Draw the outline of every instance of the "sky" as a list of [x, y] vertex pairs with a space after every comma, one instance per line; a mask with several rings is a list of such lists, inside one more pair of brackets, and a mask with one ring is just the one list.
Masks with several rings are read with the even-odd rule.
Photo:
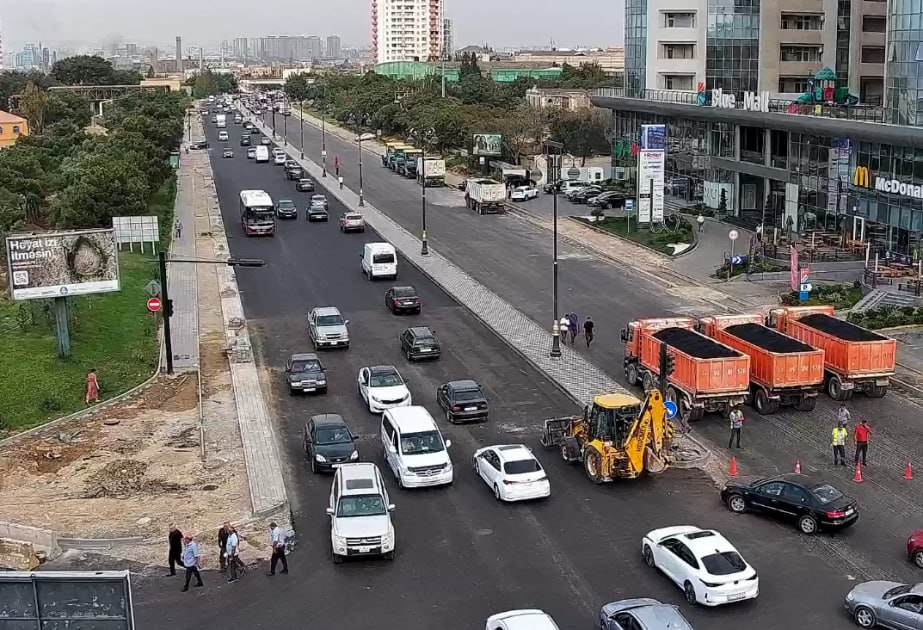
[[[271, 0], [264, 2], [249, 0], [0, 0], [0, 25], [5, 52], [14, 50], [26, 42], [49, 42], [57, 46], [102, 45], [125, 42], [172, 47], [175, 36], [182, 36], [184, 44], [216, 47], [221, 40], [274, 34], [340, 36], [345, 47], [370, 44], [370, 0]], [[446, 17], [453, 19], [455, 47], [486, 43], [495, 48], [556, 45], [560, 47], [587, 46], [602, 47], [623, 44], [624, 0], [444, 0]]]

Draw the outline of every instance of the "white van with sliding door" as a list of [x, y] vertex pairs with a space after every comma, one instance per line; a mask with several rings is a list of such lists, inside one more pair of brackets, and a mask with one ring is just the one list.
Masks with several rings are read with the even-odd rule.
[[396, 279], [398, 275], [396, 252], [395, 248], [389, 243], [380, 242], [378, 243], [366, 243], [363, 249], [360, 253], [362, 272], [367, 275], [370, 281], [379, 278], [387, 278]]
[[434, 420], [423, 406], [409, 406], [386, 409], [382, 416], [381, 439], [386, 461], [401, 488], [412, 488], [444, 485], [451, 484], [453, 480], [453, 467], [448, 451], [452, 440], [445, 440]]

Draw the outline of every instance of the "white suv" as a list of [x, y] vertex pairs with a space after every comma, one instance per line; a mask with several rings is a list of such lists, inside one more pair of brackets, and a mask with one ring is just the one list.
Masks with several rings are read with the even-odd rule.
[[383, 412], [381, 430], [381, 438], [386, 461], [401, 488], [423, 487], [452, 484], [453, 479], [453, 466], [447, 450], [451, 445], [451, 440], [444, 440], [433, 418], [423, 406], [408, 406], [389, 409]]
[[370, 556], [379, 555], [393, 561], [395, 553], [395, 534], [390, 515], [395, 508], [389, 501], [388, 494], [377, 466], [371, 463], [351, 463], [341, 465], [336, 469], [330, 494], [329, 505], [326, 511], [331, 518], [331, 543], [334, 562], [339, 564], [347, 556]]

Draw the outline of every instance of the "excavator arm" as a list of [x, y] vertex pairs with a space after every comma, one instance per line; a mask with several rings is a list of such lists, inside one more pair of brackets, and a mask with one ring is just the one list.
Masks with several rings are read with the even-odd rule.
[[666, 469], [667, 463], [664, 445], [672, 436], [672, 426], [666, 415], [666, 410], [661, 393], [657, 390], [652, 390], [642, 405], [640, 413], [625, 443], [626, 456], [633, 475], [637, 476], [646, 471], [650, 473], [659, 473]]

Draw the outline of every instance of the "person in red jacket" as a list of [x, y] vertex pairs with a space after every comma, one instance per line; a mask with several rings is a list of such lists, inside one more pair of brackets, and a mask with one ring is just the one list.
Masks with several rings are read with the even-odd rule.
[[855, 429], [854, 436], [856, 446], [855, 459], [855, 463], [859, 464], [861, 454], [861, 462], [864, 467], [866, 464], [869, 438], [870, 436], [870, 428], [866, 419], [862, 419]]

